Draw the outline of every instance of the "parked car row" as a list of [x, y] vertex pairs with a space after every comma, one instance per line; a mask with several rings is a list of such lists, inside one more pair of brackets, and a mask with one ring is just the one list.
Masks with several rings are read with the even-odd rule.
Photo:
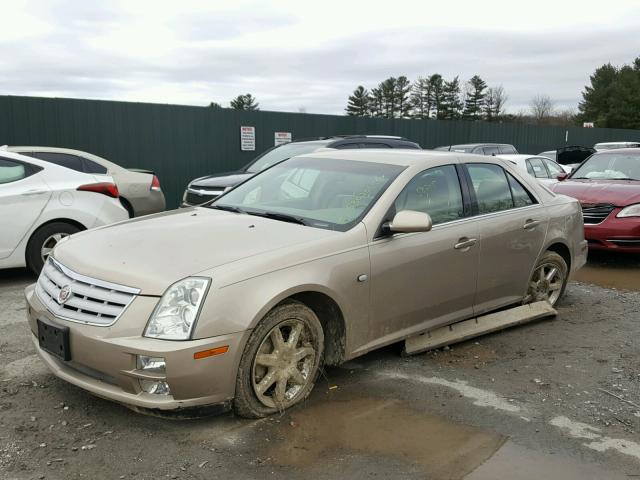
[[[170, 410], [203, 405], [220, 405], [246, 417], [263, 417], [297, 404], [309, 395], [323, 365], [337, 365], [372, 350], [438, 328], [517, 305], [540, 302], [554, 305], [561, 297], [570, 274], [585, 263], [588, 246], [640, 252], [640, 148], [590, 152], [570, 174], [547, 156], [519, 154], [500, 144], [452, 146], [440, 151], [422, 151], [418, 145], [401, 137], [347, 136], [297, 141], [271, 149], [237, 173], [199, 178], [188, 185], [184, 200], [188, 208], [79, 233], [58, 242], [55, 249], [35, 251], [43, 270], [36, 283], [26, 289], [29, 323], [38, 354], [57, 376], [101, 397], [143, 408]], [[93, 177], [94, 183], [75, 186], [73, 191], [105, 197], [124, 219], [129, 216], [118, 200], [116, 184], [96, 181], [101, 174], [69, 169], [9, 151], [0, 156], [24, 166], [22, 170], [8, 164], [0, 174], [0, 186], [37, 177], [45, 168]], [[581, 148], [558, 149], [555, 156], [571, 162], [587, 152]], [[190, 233], [189, 248], [174, 248], [186, 231]]]
[[49, 255], [57, 244], [76, 232], [125, 220], [137, 216], [165, 210], [165, 199], [157, 177], [152, 173], [130, 171], [104, 159], [88, 153], [74, 150], [46, 147], [1, 147], [0, 153], [0, 268], [7, 268], [28, 266], [32, 271], [39, 273]]

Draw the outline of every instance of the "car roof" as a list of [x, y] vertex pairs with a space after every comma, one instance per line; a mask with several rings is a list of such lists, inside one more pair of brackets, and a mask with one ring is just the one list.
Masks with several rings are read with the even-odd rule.
[[453, 159], [457, 164], [464, 156], [464, 161], [471, 161], [475, 160], [490, 164], [492, 159], [498, 157], [491, 157], [469, 154], [463, 156], [457, 152], [451, 152], [428, 150], [376, 149], [365, 149], [343, 150], [336, 149], [336, 150], [308, 153], [297, 157], [322, 158], [357, 161], [405, 166], [421, 165], [433, 160], [439, 160], [447, 157]]
[[607, 150], [599, 151], [594, 153], [594, 155], [602, 155], [609, 154], [613, 155], [622, 153], [639, 154], [640, 156], [640, 148], [633, 148], [629, 147], [631, 148], [623, 148]]
[[495, 156], [512, 161], [527, 160], [525, 159], [536, 158], [543, 158], [546, 160], [550, 160], [550, 159], [539, 154], [538, 155], [528, 154], [500, 154]]
[[613, 142], [601, 142], [594, 144], [597, 145], [610, 145], [629, 144], [636, 144], [640, 143], [640, 141], [615, 141]]
[[58, 147], [36, 146], [9, 146], [6, 148], [10, 151], [19, 152], [41, 152], [60, 153], [80, 156], [96, 162], [97, 163], [111, 170], [122, 170], [127, 171], [124, 168], [108, 160], [89, 152], [74, 149]]
[[471, 147], [490, 146], [506, 146], [504, 145], [512, 146], [511, 144], [503, 143], [471, 143], [467, 144], [455, 144], [450, 146], [451, 148], [460, 147]]

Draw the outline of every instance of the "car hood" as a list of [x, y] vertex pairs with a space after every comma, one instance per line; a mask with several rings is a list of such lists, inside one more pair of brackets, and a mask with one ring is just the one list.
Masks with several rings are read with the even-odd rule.
[[220, 187], [224, 188], [228, 187], [232, 187], [239, 184], [255, 175], [254, 173], [240, 172], [233, 172], [231, 173], [226, 173], [198, 178], [190, 183], [188, 187], [197, 189], [199, 187]]
[[161, 295], [168, 286], [185, 277], [249, 257], [314, 241], [341, 233], [271, 219], [204, 208], [187, 208], [144, 217], [76, 234], [57, 246], [54, 252], [55, 259], [75, 272], [94, 278], [141, 289], [141, 294], [152, 295]]
[[568, 179], [552, 186], [552, 190], [556, 193], [567, 195], [576, 198], [582, 203], [603, 203], [623, 207], [640, 202], [640, 182], [623, 180], [576, 180]]

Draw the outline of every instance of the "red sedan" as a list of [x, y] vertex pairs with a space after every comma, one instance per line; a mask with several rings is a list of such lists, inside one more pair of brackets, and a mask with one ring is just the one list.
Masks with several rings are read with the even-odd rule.
[[585, 161], [566, 178], [552, 187], [554, 192], [574, 197], [581, 202], [584, 217], [585, 237], [588, 241], [590, 249], [611, 250], [640, 253], [640, 148], [604, 151], [594, 154]]

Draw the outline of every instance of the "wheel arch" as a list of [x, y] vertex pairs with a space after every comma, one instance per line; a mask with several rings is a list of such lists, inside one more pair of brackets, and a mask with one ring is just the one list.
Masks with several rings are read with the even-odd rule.
[[266, 305], [256, 317], [252, 329], [274, 308], [289, 301], [298, 301], [312, 310], [320, 320], [325, 338], [325, 365], [338, 365], [344, 361], [346, 354], [347, 335], [348, 331], [343, 310], [333, 294], [320, 286], [304, 286], [297, 290], [283, 292]]
[[568, 271], [571, 272], [572, 261], [571, 260], [571, 252], [568, 246], [564, 242], [560, 241], [556, 241], [548, 245], [545, 251], [550, 251], [556, 253], [561, 256], [567, 265]]
[[129, 218], [134, 218], [135, 216], [135, 211], [132, 204], [131, 203], [127, 198], [121, 195], [119, 197], [120, 202], [122, 205], [127, 211], [129, 215]]

